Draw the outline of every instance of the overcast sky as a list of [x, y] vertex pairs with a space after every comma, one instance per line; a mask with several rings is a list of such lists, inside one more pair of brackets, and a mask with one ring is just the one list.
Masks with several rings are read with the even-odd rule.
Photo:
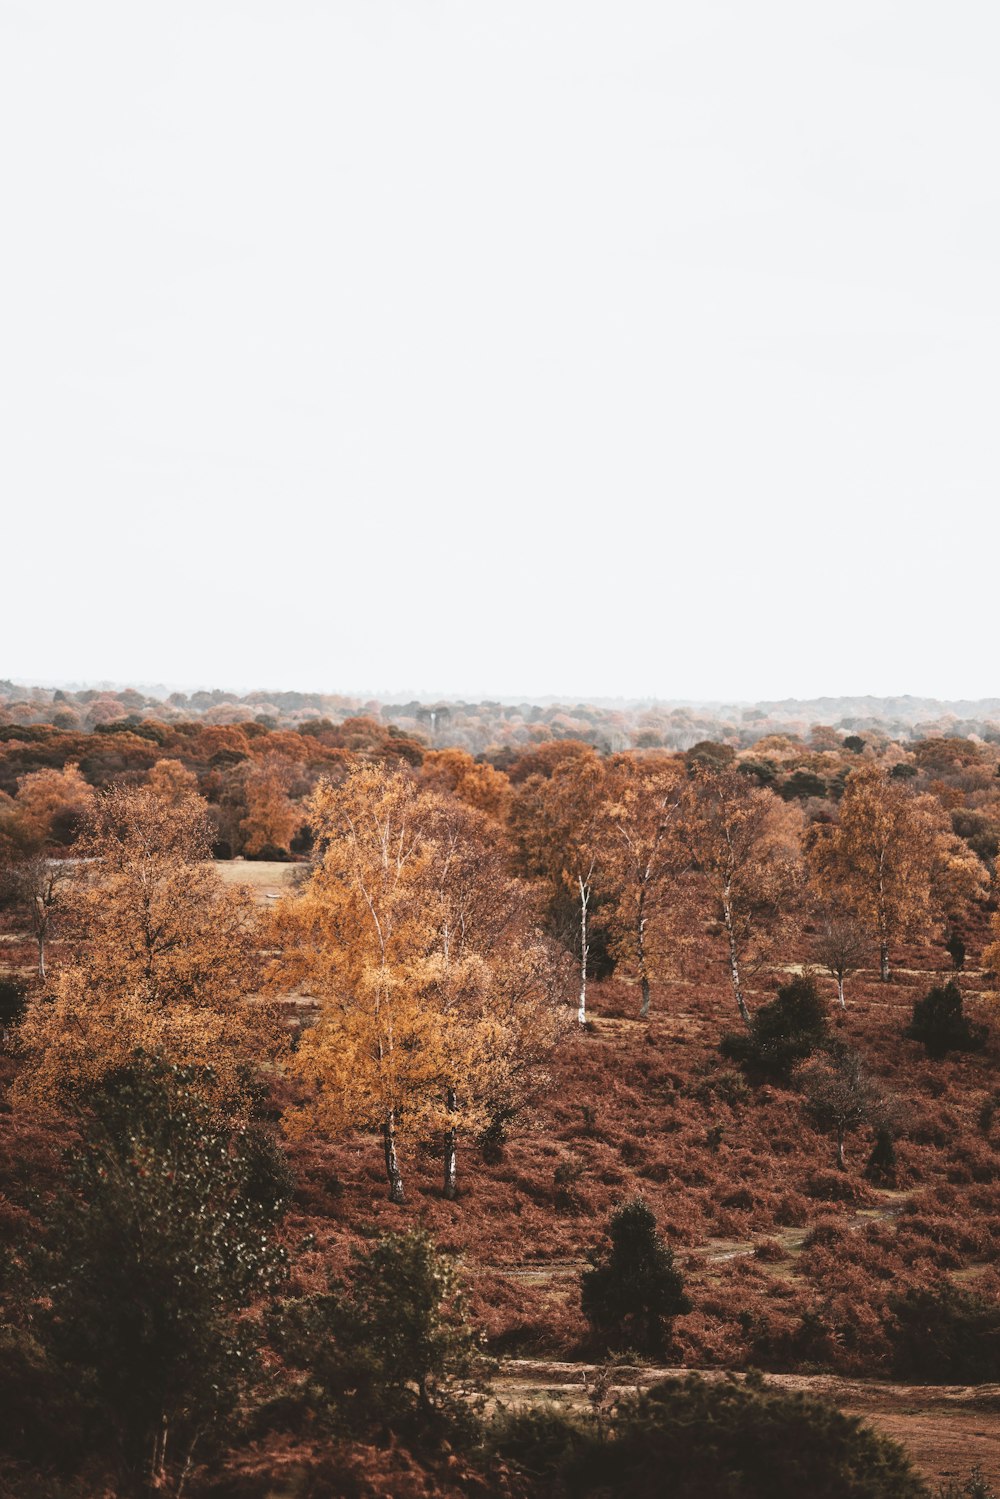
[[576, 0], [0, 0], [0, 479], [3, 629], [0, 676], [447, 694], [647, 695], [705, 699], [852, 692], [982, 695], [997, 693], [997, 554], [1000, 463], [1000, 11], [992, 0], [842, 0], [837, 4]]

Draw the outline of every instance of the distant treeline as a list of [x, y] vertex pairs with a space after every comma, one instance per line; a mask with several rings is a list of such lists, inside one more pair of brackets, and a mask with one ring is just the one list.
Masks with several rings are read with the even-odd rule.
[[809, 744], [819, 729], [835, 729], [841, 738], [861, 733], [869, 744], [959, 736], [1000, 744], [1000, 699], [946, 701], [917, 697], [829, 697], [736, 704], [690, 704], [634, 701], [579, 703], [550, 701], [426, 701], [388, 702], [336, 694], [254, 691], [241, 695], [216, 689], [160, 696], [130, 688], [44, 688], [0, 680], [0, 728], [19, 729], [48, 724], [65, 732], [139, 731], [149, 722], [167, 727], [196, 722], [222, 727], [252, 723], [266, 729], [329, 730], [359, 718], [396, 729], [406, 737], [433, 747], [455, 747], [492, 758], [500, 750], [519, 751], [553, 740], [577, 740], [606, 753], [647, 749], [685, 751], [708, 739], [741, 751], [776, 733]]
[[357, 762], [409, 765], [429, 784], [462, 794], [476, 805], [498, 813], [515, 789], [534, 776], [550, 777], [559, 765], [586, 752], [605, 760], [628, 759], [651, 766], [666, 758], [719, 770], [731, 767], [787, 803], [798, 803], [809, 823], [827, 823], [834, 817], [849, 775], [862, 764], [877, 764], [890, 779], [939, 800], [956, 834], [992, 869], [1000, 841], [1000, 735], [976, 738], [954, 732], [893, 740], [884, 730], [859, 732], [817, 725], [803, 734], [778, 730], [743, 742], [720, 725], [699, 738], [690, 718], [686, 749], [668, 747], [650, 730], [636, 730], [624, 752], [608, 745], [608, 735], [563, 722], [535, 723], [520, 731], [508, 720], [509, 737], [477, 752], [445, 742], [446, 734], [423, 722], [420, 731], [369, 713], [304, 719], [295, 726], [281, 726], [265, 715], [232, 723], [213, 722], [210, 711], [194, 719], [159, 719], [146, 709], [84, 727], [43, 722], [0, 724], [0, 852], [19, 826], [44, 826], [44, 842], [55, 848], [72, 845], [89, 791], [115, 784], [168, 783], [206, 798], [216, 831], [215, 856], [275, 859], [304, 856], [310, 849], [305, 802], [323, 776], [341, 780]]

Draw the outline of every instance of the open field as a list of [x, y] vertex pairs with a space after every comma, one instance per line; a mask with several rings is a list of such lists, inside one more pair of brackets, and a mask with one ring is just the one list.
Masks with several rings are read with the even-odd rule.
[[226, 886], [242, 885], [248, 887], [259, 904], [265, 905], [294, 889], [307, 872], [308, 866], [300, 863], [235, 859], [215, 861], [214, 867]]

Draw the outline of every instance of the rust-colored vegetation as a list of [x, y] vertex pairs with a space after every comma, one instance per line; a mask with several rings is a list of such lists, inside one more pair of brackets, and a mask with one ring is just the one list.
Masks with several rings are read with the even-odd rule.
[[[970, 1387], [980, 1427], [996, 1429], [982, 1396], [1000, 1380], [1000, 1098], [995, 1011], [1000, 942], [994, 885], [1000, 809], [997, 745], [982, 738], [773, 734], [603, 753], [579, 739], [499, 744], [477, 757], [364, 715], [281, 727], [259, 722], [157, 721], [137, 705], [128, 724], [100, 700], [53, 709], [78, 721], [28, 724], [14, 711], [0, 732], [0, 1023], [3, 1027], [0, 1193], [4, 1343], [18, 1391], [4, 1481], [17, 1493], [98, 1493], [150, 1483], [191, 1493], [534, 1494], [523, 1432], [483, 1438], [471, 1381], [465, 1390], [456, 1355], [468, 1319], [507, 1403], [579, 1386], [581, 1411], [670, 1367], [809, 1380], [909, 1443], [927, 1480], [957, 1473], [939, 1422], [910, 1431], [886, 1391], [906, 1386], [914, 1408], [938, 1408], [928, 1387]], [[175, 1399], [155, 1433], [128, 1431], [59, 1317], [60, 1295], [83, 1316], [84, 1290], [54, 1276], [59, 1235], [81, 1231], [61, 1201], [105, 1201], [109, 1176], [170, 1216], [141, 1173], [163, 1142], [148, 1132], [123, 1156], [101, 1098], [144, 1096], [130, 1067], [171, 1067], [169, 1088], [195, 1088], [222, 1156], [245, 1166], [263, 1216], [244, 1225], [282, 1253], [217, 1314], [257, 1349], [227, 1369], [232, 1397], [200, 1422]], [[460, 1265], [465, 1298], [438, 1345], [442, 1366], [393, 1404], [370, 1365], [309, 1372], [317, 1325], [343, 1350], [379, 1313], [356, 1300], [372, 1248], [418, 1229]], [[638, 1197], [648, 1206], [683, 1283], [654, 1361], [628, 1379], [600, 1373], [616, 1342], [582, 1313], [581, 1280], [617, 1207]], [[210, 1204], [221, 1189], [193, 1174], [190, 1202]], [[622, 1413], [622, 1440], [654, 1408]], [[63, 1436], [55, 1445], [42, 1408], [57, 1414]]]

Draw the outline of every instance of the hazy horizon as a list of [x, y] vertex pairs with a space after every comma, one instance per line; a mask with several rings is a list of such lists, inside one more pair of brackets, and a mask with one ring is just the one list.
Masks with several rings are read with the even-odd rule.
[[703, 709], [747, 709], [770, 704], [811, 706], [819, 703], [908, 701], [936, 705], [945, 709], [971, 709], [1000, 705], [1000, 693], [978, 697], [944, 697], [912, 693], [823, 693], [800, 696], [791, 694], [756, 698], [662, 697], [597, 694], [578, 696], [548, 693], [532, 695], [477, 693], [459, 694], [411, 688], [346, 690], [338, 687], [289, 688], [272, 684], [236, 686], [212, 682], [179, 682], [117, 681], [106, 679], [73, 680], [59, 677], [33, 683], [15, 678], [6, 678], [24, 689], [119, 692], [131, 689], [149, 697], [166, 699], [172, 692], [191, 694], [218, 692], [243, 698], [251, 694], [299, 693], [305, 696], [332, 696], [376, 702], [383, 706], [398, 703], [466, 702], [472, 705], [494, 701], [507, 705], [571, 705], [604, 708], [646, 706]]

